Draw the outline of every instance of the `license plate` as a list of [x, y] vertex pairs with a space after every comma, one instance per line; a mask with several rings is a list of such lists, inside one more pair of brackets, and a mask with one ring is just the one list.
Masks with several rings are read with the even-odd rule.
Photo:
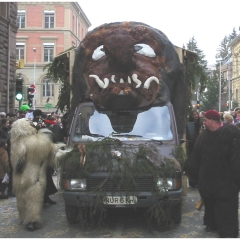
[[133, 196], [127, 196], [129, 197], [123, 196], [106, 196], [103, 201], [104, 204], [109, 205], [121, 205], [132, 204], [136, 204], [137, 202], [137, 197]]

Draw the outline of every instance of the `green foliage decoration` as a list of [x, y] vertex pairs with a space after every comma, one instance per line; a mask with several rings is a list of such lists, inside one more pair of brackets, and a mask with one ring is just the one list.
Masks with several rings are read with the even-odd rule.
[[[95, 172], [105, 172], [106, 177], [100, 180], [95, 188], [90, 190], [89, 194], [96, 193], [96, 199], [91, 204], [90, 208], [80, 201], [78, 202], [79, 214], [78, 218], [82, 226], [86, 226], [98, 224], [100, 226], [104, 224], [104, 220], [106, 216], [106, 209], [103, 204], [107, 190], [109, 192], [109, 188], [107, 189], [107, 184], [111, 183], [111, 195], [124, 193], [124, 196], [128, 197], [133, 195], [137, 197], [139, 193], [136, 179], [146, 176], [151, 176], [153, 183], [156, 183], [159, 178], [165, 179], [170, 177], [174, 177], [176, 169], [175, 162], [161, 156], [161, 154], [153, 144], [135, 145], [127, 145], [118, 140], [110, 138], [105, 138], [101, 141], [89, 142], [85, 144], [85, 163], [80, 165], [81, 154], [77, 145], [60, 160], [60, 166], [67, 173], [66, 178], [86, 178], [89, 174], [93, 174]], [[154, 196], [158, 199], [157, 202], [146, 214], [148, 223], [150, 226], [153, 220], [159, 224], [163, 223], [172, 224], [171, 215], [170, 217], [171, 204], [162, 204], [160, 200], [167, 194], [166, 185], [160, 191], [155, 184], [151, 184], [154, 186], [151, 190]], [[184, 162], [184, 150], [178, 147], [173, 152], [177, 156], [181, 156]], [[113, 157], [111, 151], [113, 149], [119, 149], [122, 153], [122, 158]], [[157, 153], [157, 165], [150, 156], [156, 155]]]
[[71, 49], [75, 49], [75, 47], [72, 47], [61, 53], [56, 57], [54, 58], [52, 62], [49, 63], [44, 66], [43, 71], [47, 71], [46, 75], [50, 81], [56, 83], [60, 82], [60, 91], [57, 104], [56, 107], [62, 111], [60, 112], [64, 112], [67, 111], [70, 107], [70, 98], [71, 88], [69, 76], [69, 59], [65, 57], [61, 57], [61, 55], [71, 50]]

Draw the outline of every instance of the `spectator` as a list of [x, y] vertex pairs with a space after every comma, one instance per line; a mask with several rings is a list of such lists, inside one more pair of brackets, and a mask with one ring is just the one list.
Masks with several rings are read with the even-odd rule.
[[[195, 132], [194, 136], [189, 136], [189, 131], [188, 131], [187, 132], [187, 137], [188, 142], [187, 146], [188, 152], [189, 155], [192, 151], [196, 140], [199, 134], [201, 128], [201, 124], [199, 115], [197, 111], [196, 110], [192, 110], [191, 115], [189, 117], [189, 123], [193, 123], [194, 124], [194, 128]], [[187, 131], [188, 129], [187, 127]]]
[[223, 122], [226, 124], [234, 124], [234, 120], [232, 115], [228, 113], [225, 113], [223, 116], [223, 120], [224, 118]]
[[236, 123], [240, 122], [240, 110], [237, 110], [236, 113], [236, 115], [234, 123]]
[[27, 118], [31, 120], [33, 119], [33, 110], [32, 109], [28, 109], [26, 113], [25, 118]]
[[224, 114], [223, 112], [219, 112], [220, 116], [221, 123], [222, 122], [224, 122], [224, 116], [223, 118]]
[[[56, 204], [56, 202], [51, 199], [50, 199], [49, 195], [55, 194], [57, 191], [57, 189], [53, 181], [52, 176], [54, 173], [54, 167], [50, 166], [47, 166], [47, 170], [46, 177], [47, 180], [45, 193], [44, 198], [44, 204], [48, 204], [47, 203], [51, 205], [54, 204]], [[46, 125], [43, 120], [42, 118], [43, 112], [40, 110], [38, 109], [33, 111], [33, 123], [37, 129], [43, 128], [47, 126]]]
[[[3, 118], [1, 121], [0, 136], [2, 138], [8, 139], [7, 140], [7, 141], [9, 145], [8, 149], [10, 150], [10, 134], [9, 119], [7, 118]], [[8, 151], [9, 153], [11, 152], [9, 151]]]
[[56, 120], [56, 125], [58, 125], [62, 128], [63, 127], [61, 119], [61, 116], [56, 114], [55, 116]]
[[[192, 110], [191, 114], [189, 117], [189, 122], [187, 123], [187, 127], [186, 136], [187, 142], [186, 146], [187, 150], [187, 154], [190, 155], [192, 151], [196, 141], [199, 135], [201, 128], [201, 124], [199, 115], [197, 111], [196, 110]], [[197, 187], [197, 182], [190, 178], [189, 179], [189, 185], [192, 187]]]
[[204, 111], [200, 111], [199, 115], [201, 127], [203, 128], [204, 112], [205, 113]]
[[20, 107], [20, 111], [22, 115], [21, 114], [21, 118], [24, 114], [24, 118], [28, 110], [30, 110], [30, 107], [26, 104], [24, 104]]
[[6, 118], [6, 113], [4, 112], [0, 112], [0, 119]]
[[6, 191], [8, 183], [2, 183], [3, 179], [5, 175], [5, 174], [9, 174], [10, 170], [9, 165], [9, 160], [7, 150], [6, 151], [7, 145], [7, 140], [2, 138], [0, 138], [0, 199], [4, 199], [8, 198], [8, 194], [7, 196]]
[[236, 119], [237, 111], [240, 110], [239, 106], [238, 108], [237, 106], [232, 113], [234, 119], [234, 123], [236, 123]]
[[44, 121], [47, 127], [50, 128], [48, 127], [52, 126], [56, 124], [56, 119], [50, 115], [44, 120], [46, 121]]
[[220, 237], [227, 238], [238, 237], [239, 228], [238, 217], [238, 198], [240, 186], [240, 164], [239, 160], [240, 152], [240, 131], [236, 130], [235, 126], [231, 124], [226, 124], [222, 125], [220, 119], [220, 114], [214, 110], [210, 110], [205, 113], [204, 124], [206, 128], [200, 135], [193, 150], [185, 164], [186, 175], [198, 181], [198, 189], [205, 206], [204, 221], [204, 225], [206, 225], [206, 231], [212, 231], [217, 230]]
[[6, 139], [7, 141], [7, 148], [6, 148], [8, 155], [10, 171], [9, 176], [8, 193], [9, 196], [12, 196], [12, 168], [10, 155], [11, 143], [10, 127], [10, 123], [8, 118], [3, 118], [1, 122], [2, 122], [2, 127], [0, 129], [0, 138]]

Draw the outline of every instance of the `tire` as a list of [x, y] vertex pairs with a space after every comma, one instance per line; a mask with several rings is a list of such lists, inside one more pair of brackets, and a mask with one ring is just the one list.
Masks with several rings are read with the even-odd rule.
[[176, 203], [178, 204], [172, 206], [171, 209], [171, 217], [174, 222], [174, 223], [179, 224], [181, 222], [182, 214], [182, 210], [181, 201], [178, 202], [180, 203]]
[[79, 209], [75, 206], [73, 206], [65, 204], [65, 211], [67, 220], [69, 224], [74, 224], [78, 222]]

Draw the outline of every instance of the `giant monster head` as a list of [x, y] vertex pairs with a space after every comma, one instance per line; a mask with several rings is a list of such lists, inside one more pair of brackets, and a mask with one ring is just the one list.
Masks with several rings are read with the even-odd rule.
[[181, 103], [186, 90], [183, 78], [183, 69], [178, 56], [173, 45], [162, 32], [143, 23], [131, 22], [118, 22], [102, 25], [87, 34], [78, 48], [76, 54], [73, 72], [73, 88], [72, 109], [74, 109], [78, 103], [87, 99], [91, 99], [97, 107], [112, 109], [128, 109], [138, 107], [144, 107], [156, 102], [164, 103], [171, 101], [175, 109], [182, 111], [184, 107]]

